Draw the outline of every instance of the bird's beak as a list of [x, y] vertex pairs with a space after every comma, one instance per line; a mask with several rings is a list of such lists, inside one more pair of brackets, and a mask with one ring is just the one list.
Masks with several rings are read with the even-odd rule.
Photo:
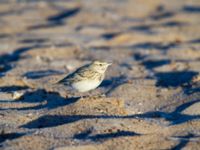
[[113, 64], [111, 63], [106, 64], [109, 66]]

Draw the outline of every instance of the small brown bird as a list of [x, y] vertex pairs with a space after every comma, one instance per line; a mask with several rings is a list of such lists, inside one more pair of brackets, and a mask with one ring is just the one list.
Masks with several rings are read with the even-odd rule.
[[108, 66], [109, 66], [112, 64], [110, 63], [98, 61], [95, 61], [90, 64], [83, 66], [79, 68], [74, 72], [68, 75], [56, 83], [61, 84], [63, 84], [69, 86], [70, 86], [74, 89], [80, 92], [86, 92], [94, 89], [98, 87], [102, 82], [104, 78], [106, 70], [107, 70]]

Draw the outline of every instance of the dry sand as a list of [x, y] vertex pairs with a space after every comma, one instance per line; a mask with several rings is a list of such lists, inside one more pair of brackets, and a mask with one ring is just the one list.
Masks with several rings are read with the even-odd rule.
[[[114, 0], [84, 0], [80, 1], [62, 0], [37, 1], [33, 0], [2, 0], [0, 4], [0, 149], [11, 150], [27, 150], [31, 149], [42, 150], [52, 149], [59, 150], [130, 150], [142, 149], [146, 150], [169, 149], [178, 150], [182, 149], [189, 150], [195, 150], [200, 149], [200, 28], [200, 0], [195, 0]], [[107, 73], [104, 81], [99, 88], [87, 94], [94, 95], [89, 97], [79, 98], [80, 94], [75, 92], [71, 93], [63, 86], [51, 86], [54, 82], [80, 66], [96, 59], [113, 62]], [[97, 97], [101, 93], [105, 94], [105, 97]]]

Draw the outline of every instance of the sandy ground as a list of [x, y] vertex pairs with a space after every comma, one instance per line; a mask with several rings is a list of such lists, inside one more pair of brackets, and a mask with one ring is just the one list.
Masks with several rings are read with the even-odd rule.
[[[26, 150], [30, 149], [45, 150], [49, 149], [62, 150], [134, 150], [138, 149], [149, 150], [166, 149], [181, 150], [195, 150], [200, 149], [200, 28], [200, 0], [194, 0], [111, 0], [84, 0], [80, 1], [64, 0], [35, 1], [31, 0], [1, 0], [0, 5], [0, 149], [11, 150]], [[80, 98], [80, 93], [74, 93], [72, 97], [65, 86], [52, 86], [54, 82], [70, 72], [93, 60], [104, 60], [114, 63], [108, 70], [105, 79], [99, 88], [87, 94], [94, 95], [89, 97]], [[98, 97], [99, 94], [105, 94], [105, 97]]]

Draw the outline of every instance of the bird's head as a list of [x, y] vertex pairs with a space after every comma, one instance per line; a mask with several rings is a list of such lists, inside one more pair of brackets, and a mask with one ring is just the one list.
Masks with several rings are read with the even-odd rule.
[[95, 61], [91, 63], [91, 67], [96, 71], [100, 73], [103, 73], [107, 70], [108, 66], [112, 65], [110, 64], [112, 63], [109, 63], [101, 61]]

